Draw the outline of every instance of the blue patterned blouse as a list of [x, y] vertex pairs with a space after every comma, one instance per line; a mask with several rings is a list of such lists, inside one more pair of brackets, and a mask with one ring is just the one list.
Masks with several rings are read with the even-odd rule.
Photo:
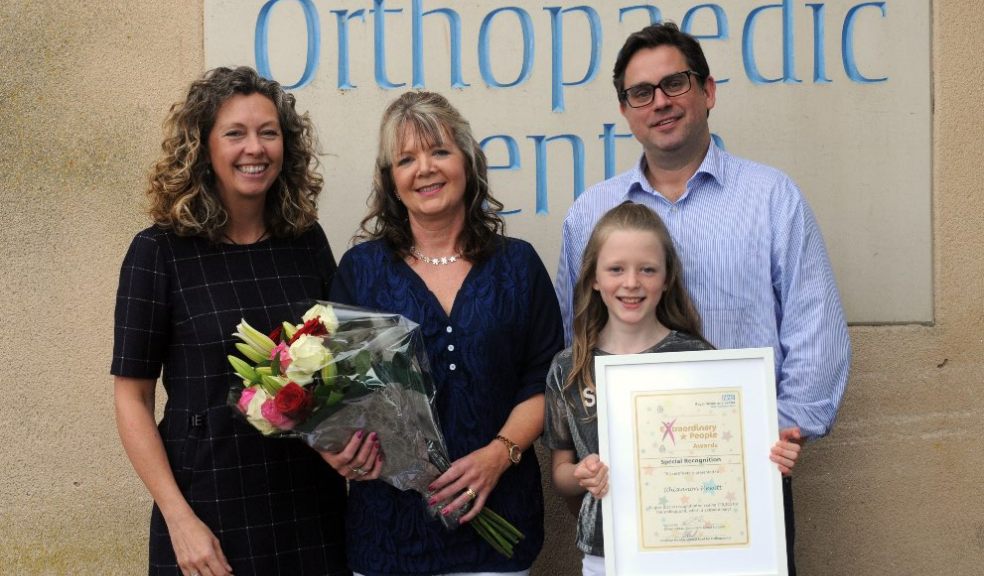
[[[457, 294], [449, 317], [418, 275], [381, 241], [369, 241], [353, 247], [342, 258], [332, 286], [331, 300], [404, 315], [422, 326], [424, 341], [437, 390], [437, 413], [453, 461], [493, 441], [515, 405], [545, 391], [545, 379], [553, 356], [564, 344], [558, 303], [547, 272], [530, 243], [506, 237], [490, 258], [473, 266]], [[539, 467], [532, 448], [525, 453], [519, 465], [506, 470], [486, 504], [516, 525], [527, 536], [516, 546], [512, 560], [501, 557], [468, 526], [449, 533], [427, 514], [423, 497], [413, 492], [401, 492], [380, 481], [352, 482], [347, 518], [347, 543], [350, 568], [365, 575], [427, 575], [458, 572], [504, 572], [528, 569], [539, 552], [543, 541], [543, 506]], [[387, 439], [380, 437], [384, 451]]]

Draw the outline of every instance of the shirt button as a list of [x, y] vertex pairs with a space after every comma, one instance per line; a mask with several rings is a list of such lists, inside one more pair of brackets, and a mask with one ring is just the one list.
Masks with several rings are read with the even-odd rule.
[[449, 369], [452, 371], [456, 370], [456, 365], [452, 363], [452, 364], [449, 365]]
[[447, 350], [453, 352], [455, 348], [453, 344], [449, 344], [447, 347]]
[[453, 331], [452, 325], [451, 327], [450, 325], [446, 327], [446, 332], [448, 333], [452, 333]]

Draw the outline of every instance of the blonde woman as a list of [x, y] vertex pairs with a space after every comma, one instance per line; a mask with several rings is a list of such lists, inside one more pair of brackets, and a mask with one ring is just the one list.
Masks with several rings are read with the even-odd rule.
[[427, 92], [408, 92], [392, 102], [383, 115], [370, 210], [358, 242], [341, 260], [332, 291], [332, 300], [401, 314], [421, 325], [436, 392], [436, 409], [452, 462], [449, 470], [433, 482], [430, 502], [450, 514], [470, 503], [472, 507], [462, 518], [467, 523], [487, 504], [526, 534], [507, 559], [466, 526], [450, 532], [427, 513], [425, 502], [416, 494], [397, 490], [378, 480], [373, 451], [364, 449], [378, 440], [384, 459], [387, 439], [370, 430], [352, 440], [343, 452], [324, 456], [338, 472], [352, 478], [347, 526], [349, 563], [355, 572], [369, 576], [394, 575], [527, 574], [543, 543], [543, 505], [539, 470], [532, 444], [542, 431], [544, 382], [551, 358], [562, 346], [562, 328], [557, 300], [545, 268], [530, 244], [502, 235], [501, 206], [490, 193], [485, 158], [467, 122], [443, 96]]

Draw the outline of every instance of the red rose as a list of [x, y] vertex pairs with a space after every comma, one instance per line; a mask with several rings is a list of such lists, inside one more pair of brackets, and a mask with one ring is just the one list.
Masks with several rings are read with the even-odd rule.
[[294, 334], [290, 340], [290, 344], [297, 340], [301, 335], [306, 334], [313, 336], [323, 336], [328, 334], [327, 330], [321, 322], [319, 317], [314, 317], [304, 323]]
[[282, 325], [277, 327], [272, 331], [271, 331], [268, 337], [275, 342], [278, 342], [280, 338], [283, 329]]
[[294, 382], [290, 382], [278, 391], [274, 399], [277, 410], [284, 415], [296, 420], [305, 417], [314, 405], [314, 398], [312, 393]]

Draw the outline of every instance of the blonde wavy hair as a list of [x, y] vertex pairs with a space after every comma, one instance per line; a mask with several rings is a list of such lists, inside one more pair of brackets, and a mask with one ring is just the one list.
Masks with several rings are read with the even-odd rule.
[[209, 163], [208, 139], [220, 107], [233, 95], [262, 94], [275, 104], [284, 141], [284, 160], [281, 172], [266, 196], [265, 220], [269, 233], [280, 238], [299, 235], [317, 221], [317, 199], [324, 181], [317, 171], [316, 139], [313, 127], [307, 114], [299, 114], [295, 109], [295, 98], [274, 81], [263, 78], [252, 68], [243, 66], [234, 68], [219, 67], [208, 71], [190, 85], [186, 99], [172, 105], [165, 121], [161, 155], [152, 168], [147, 193], [150, 202], [149, 215], [154, 222], [183, 236], [202, 235], [216, 241], [221, 238], [229, 217], [215, 187], [215, 178]]
[[579, 397], [584, 401], [584, 390], [596, 390], [592, 375], [593, 352], [597, 345], [600, 333], [608, 321], [609, 312], [598, 291], [593, 288], [596, 277], [599, 254], [601, 249], [615, 231], [641, 231], [655, 234], [664, 249], [665, 259], [665, 290], [655, 310], [656, 317], [663, 326], [706, 341], [703, 336], [700, 317], [684, 285], [682, 266], [669, 233], [663, 222], [655, 212], [641, 204], [625, 202], [608, 211], [596, 224], [585, 248], [578, 280], [574, 288], [574, 302], [572, 368], [564, 386], [565, 390], [573, 386], [578, 386]]
[[427, 146], [441, 145], [449, 137], [463, 153], [466, 177], [464, 200], [466, 213], [460, 248], [462, 256], [474, 262], [488, 257], [504, 232], [504, 223], [498, 213], [504, 206], [491, 195], [486, 156], [474, 137], [469, 123], [445, 97], [433, 92], [415, 91], [402, 94], [388, 105], [381, 120], [378, 147], [368, 211], [353, 242], [382, 238], [398, 254], [407, 257], [410, 247], [414, 244], [406, 207], [396, 198], [396, 186], [392, 176], [393, 161], [404, 140], [410, 138]]

